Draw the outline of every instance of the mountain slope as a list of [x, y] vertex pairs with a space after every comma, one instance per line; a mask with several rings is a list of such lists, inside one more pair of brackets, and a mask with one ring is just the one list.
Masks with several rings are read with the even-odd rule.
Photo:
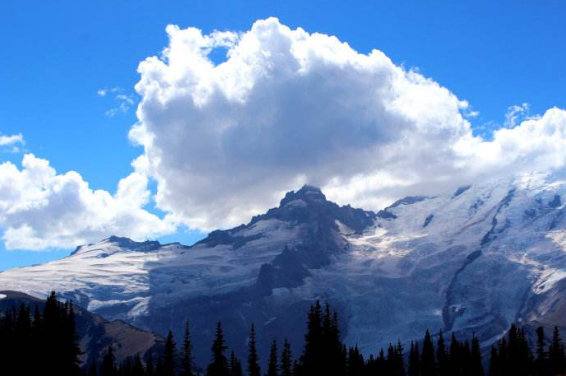
[[[75, 307], [75, 316], [76, 330], [80, 347], [84, 353], [81, 357], [82, 365], [88, 365], [93, 358], [98, 360], [102, 358], [107, 351], [107, 347], [111, 345], [115, 351], [116, 360], [121, 361], [138, 354], [143, 357], [150, 350], [157, 351], [158, 347], [162, 346], [163, 342], [162, 338], [152, 333], [138, 329], [122, 321], [109, 321], [80, 307]], [[33, 311], [36, 305], [42, 309], [45, 301], [20, 292], [10, 291], [0, 291], [0, 312], [16, 307], [22, 304], [30, 305]]]
[[200, 362], [208, 361], [208, 346], [216, 320], [224, 321], [229, 344], [243, 353], [245, 335], [252, 322], [257, 324], [260, 343], [287, 336], [295, 346], [300, 346], [306, 308], [314, 300], [329, 300], [340, 312], [345, 340], [359, 345], [364, 352], [373, 352], [393, 341], [419, 338], [426, 328], [468, 335], [476, 331], [484, 345], [488, 345], [502, 334], [513, 321], [564, 325], [560, 315], [566, 308], [561, 297], [566, 285], [566, 221], [564, 201], [566, 186], [563, 180], [539, 175], [530, 175], [517, 178], [478, 183], [438, 197], [408, 197], [377, 213], [337, 205], [328, 201], [319, 189], [307, 186], [287, 194], [278, 207], [252, 219], [250, 223], [230, 230], [213, 232], [207, 238], [191, 247], [153, 242], [137, 243], [127, 239], [112, 237], [97, 244], [80, 247], [68, 258], [37, 266], [0, 272], [0, 285], [42, 297], [46, 286], [63, 292], [91, 310], [111, 318], [119, 318], [144, 328], [164, 333], [171, 327], [179, 336], [187, 316], [191, 318], [196, 343], [206, 344], [195, 350]]

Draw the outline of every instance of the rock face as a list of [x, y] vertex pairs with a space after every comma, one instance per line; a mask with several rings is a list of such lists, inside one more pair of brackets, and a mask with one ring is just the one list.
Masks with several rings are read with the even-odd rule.
[[298, 353], [301, 345], [306, 309], [315, 300], [328, 301], [339, 310], [345, 340], [369, 354], [396, 340], [408, 341], [422, 336], [425, 330], [453, 332], [463, 337], [475, 332], [486, 347], [501, 336], [512, 322], [566, 326], [563, 313], [566, 309], [563, 292], [566, 288], [566, 250], [565, 181], [555, 178], [532, 175], [474, 184], [437, 197], [408, 197], [377, 213], [337, 205], [327, 200], [319, 189], [308, 186], [286, 195], [278, 207], [252, 219], [250, 223], [230, 230], [212, 232], [207, 238], [191, 247], [153, 242], [136, 243], [128, 239], [112, 237], [97, 244], [79, 247], [70, 257], [42, 265], [0, 272], [0, 288], [18, 289], [37, 296], [44, 296], [48, 289], [57, 289], [94, 312], [164, 334], [171, 328], [180, 337], [187, 316], [191, 320], [198, 362], [207, 363], [215, 323], [222, 319], [229, 345], [244, 356], [246, 344], [245, 338], [251, 324], [255, 323], [261, 348], [266, 349], [271, 339], [288, 337]]
[[[76, 330], [80, 347], [84, 353], [81, 357], [82, 365], [88, 365], [93, 357], [98, 360], [102, 358], [107, 351], [107, 347], [111, 345], [115, 351], [115, 356], [119, 362], [137, 354], [143, 357], [150, 349], [155, 352], [163, 345], [163, 339], [153, 333], [138, 329], [122, 321], [108, 321], [79, 307], [75, 307]], [[22, 293], [13, 291], [0, 291], [0, 312], [15, 306], [17, 307], [21, 304], [31, 305], [33, 311], [36, 305], [42, 309], [45, 301]]]

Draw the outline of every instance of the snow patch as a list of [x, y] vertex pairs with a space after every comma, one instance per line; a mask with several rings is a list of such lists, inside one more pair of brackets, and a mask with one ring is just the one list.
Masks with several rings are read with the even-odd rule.
[[290, 201], [284, 206], [302, 207], [306, 207], [307, 205], [307, 204], [304, 200], [300, 199], [296, 199], [291, 201]]

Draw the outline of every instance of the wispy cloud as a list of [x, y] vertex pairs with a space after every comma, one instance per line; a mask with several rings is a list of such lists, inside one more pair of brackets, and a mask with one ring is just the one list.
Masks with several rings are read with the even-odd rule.
[[127, 113], [131, 107], [134, 103], [134, 99], [133, 95], [119, 94], [115, 96], [115, 101], [119, 104], [111, 109], [105, 112], [108, 117], [112, 117], [119, 113]]
[[480, 115], [480, 111], [474, 110], [467, 100], [464, 100], [460, 101], [459, 106], [463, 116], [467, 118], [476, 118]]
[[120, 113], [126, 114], [135, 103], [134, 95], [125, 93], [124, 89], [118, 86], [107, 88], [102, 88], [96, 91], [99, 97], [112, 97], [114, 101], [114, 106], [105, 112], [105, 116], [112, 117]]
[[6, 151], [12, 152], [16, 153], [20, 151], [20, 147], [25, 143], [23, 136], [20, 132], [19, 134], [9, 135], [0, 135], [0, 144], [1, 150]]
[[530, 106], [528, 103], [524, 103], [520, 105], [515, 105], [508, 107], [507, 111], [505, 115], [505, 119], [504, 128], [514, 128], [522, 122], [522, 121], [531, 119], [530, 114]]

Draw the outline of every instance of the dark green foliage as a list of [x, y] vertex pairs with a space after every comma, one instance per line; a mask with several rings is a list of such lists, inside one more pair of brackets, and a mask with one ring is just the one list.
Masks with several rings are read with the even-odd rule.
[[449, 371], [449, 361], [445, 343], [443, 333], [444, 332], [440, 331], [437, 343], [436, 357], [437, 361], [437, 370], [439, 376], [446, 376], [450, 375]]
[[419, 376], [420, 374], [420, 356], [419, 352], [418, 343], [414, 343], [411, 341], [409, 357], [408, 362], [408, 373], [407, 371], [408, 376]]
[[72, 303], [62, 303], [58, 301], [53, 291], [46, 300], [42, 311], [36, 304], [33, 308], [29, 305], [23, 304], [17, 307], [12, 307], [0, 313], [0, 373], [8, 375], [23, 375], [62, 374], [72, 376], [81, 374], [79, 357], [81, 352], [77, 342], [77, 336], [75, 332], [75, 317]]
[[158, 376], [164, 376], [163, 360], [162, 356], [157, 357], [157, 361], [155, 369], [155, 375]]
[[527, 340], [524, 329], [519, 329], [513, 325], [506, 336], [499, 341], [497, 345], [492, 347], [490, 359], [490, 375], [497, 376], [504, 376], [512, 374], [522, 376], [546, 376], [563, 375], [565, 372], [564, 358], [565, 360], [564, 350], [558, 329], [554, 329], [552, 341], [547, 348], [545, 333], [542, 327], [537, 328], [536, 335], [535, 355], [533, 356]]
[[501, 373], [499, 361], [499, 355], [497, 350], [495, 346], [492, 346], [490, 353], [489, 374], [492, 375], [501, 375]]
[[230, 376], [243, 376], [243, 371], [241, 363], [236, 357], [234, 352], [232, 350], [230, 358]]
[[131, 372], [130, 376], [144, 376], [145, 374], [145, 369], [140, 356], [137, 354], [134, 358]]
[[96, 376], [98, 375], [98, 371], [96, 365], [96, 364], [93, 360], [90, 364], [89, 368], [87, 372], [87, 376]]
[[155, 370], [153, 353], [150, 351], [148, 354], [146, 362], [145, 372], [145, 376], [155, 376]]
[[318, 301], [315, 306], [311, 306], [310, 310], [308, 314], [307, 329], [305, 336], [305, 345], [303, 353], [297, 365], [296, 370], [297, 376], [304, 376], [311, 375], [320, 370], [324, 363], [323, 351], [322, 334], [322, 311], [320, 303]]
[[281, 376], [292, 376], [293, 374], [293, 364], [292, 353], [290, 344], [287, 339], [288, 338], [285, 338], [283, 346], [283, 348], [281, 356]]
[[395, 346], [389, 345], [387, 353], [387, 360], [385, 368], [389, 375], [394, 376], [405, 376], [404, 351], [403, 347], [400, 342]]
[[268, 365], [268, 370], [266, 376], [279, 376], [278, 356], [277, 349], [277, 344], [275, 340], [273, 340], [272, 345], [270, 349], [270, 353]]
[[106, 354], [103, 359], [100, 370], [100, 375], [103, 376], [113, 376], [117, 375], [117, 371], [115, 362], [115, 358], [112, 346], [109, 346]]
[[[411, 342], [407, 358], [401, 343], [390, 344], [388, 348], [365, 358], [357, 346], [348, 347], [341, 341], [337, 313], [332, 312], [328, 304], [323, 308], [318, 302], [309, 309], [305, 339], [305, 347], [298, 361], [294, 363], [289, 342], [285, 339], [280, 357], [275, 339], [271, 345], [266, 376], [453, 376], [485, 376], [479, 339], [474, 334], [470, 341], [459, 341], [453, 333], [449, 344], [445, 342], [442, 331], [435, 337], [427, 330], [421, 342]], [[0, 371], [2, 375], [49, 375], [80, 376], [79, 360], [81, 352], [76, 341], [74, 304], [58, 302], [53, 292], [46, 301], [43, 311], [38, 308], [22, 305], [0, 312]], [[554, 328], [552, 338], [546, 338], [543, 327], [536, 329], [536, 343], [533, 354], [526, 337], [525, 330], [512, 325], [507, 334], [492, 347], [489, 360], [489, 376], [553, 376], [566, 374], [566, 362], [565, 347], [558, 328]], [[182, 347], [178, 353], [172, 332], [169, 332], [162, 351], [156, 359], [150, 352], [144, 360], [138, 354], [117, 365], [113, 347], [109, 345], [102, 359], [92, 359], [84, 371], [84, 376], [190, 376], [201, 375], [193, 363], [190, 329], [187, 321]], [[206, 376], [243, 376], [242, 366], [233, 351], [229, 360], [224, 356], [227, 349], [221, 323], [218, 323], [212, 348], [212, 359], [206, 370]], [[252, 324], [248, 344], [248, 357], [247, 368], [249, 376], [261, 376], [255, 328]]]
[[552, 375], [561, 375], [566, 374], [566, 359], [564, 345], [557, 327], [554, 327], [552, 341], [549, 347], [548, 353], [548, 357], [549, 367]]
[[216, 335], [211, 349], [212, 351], [212, 362], [208, 365], [207, 370], [207, 376], [228, 376], [229, 374], [228, 363], [225, 354], [227, 347], [225, 342], [223, 333], [222, 324], [218, 322], [216, 330]]
[[176, 346], [172, 332], [170, 330], [166, 339], [165, 348], [163, 356], [163, 376], [175, 376], [176, 362]]
[[478, 338], [474, 335], [472, 339], [472, 345], [471, 354], [470, 373], [469, 371], [470, 376], [483, 376], [484, 374], [482, 363], [482, 358], [480, 346]]
[[193, 367], [193, 357], [192, 352], [193, 348], [190, 335], [190, 326], [188, 320], [185, 327], [185, 331], [183, 343], [182, 359], [180, 376], [192, 376], [194, 375], [192, 371]]
[[[512, 325], [508, 333], [507, 338], [502, 338], [499, 343], [496, 351], [492, 350], [492, 359], [490, 359], [490, 373], [493, 375], [506, 375], [511, 373], [518, 376], [525, 375], [531, 375], [533, 367], [538, 368], [537, 362], [533, 360], [523, 329], [519, 330], [515, 325]], [[546, 367], [546, 363], [543, 344], [540, 350], [541, 361], [544, 363], [543, 367]]]
[[133, 368], [132, 360], [131, 358], [127, 358], [117, 370], [116, 374], [120, 376], [128, 376], [132, 374]]
[[434, 345], [430, 334], [427, 329], [423, 342], [423, 347], [421, 356], [420, 371], [422, 376], [434, 376], [436, 373], [436, 365]]
[[536, 331], [537, 336], [536, 349], [536, 353], [535, 366], [537, 370], [537, 375], [548, 375], [550, 371], [548, 365], [549, 367], [547, 356], [545, 349], [545, 341], [544, 330], [542, 327], [538, 327]]
[[248, 342], [248, 364], [247, 368], [249, 376], [261, 376], [261, 372], [259, 364], [259, 357], [257, 351], [257, 347], [255, 327], [252, 323], [250, 332], [250, 336]]
[[348, 353], [340, 339], [340, 335], [337, 312], [331, 312], [330, 307], [327, 303], [323, 312], [322, 307], [318, 301], [316, 304], [310, 308], [307, 321], [307, 331], [305, 335], [305, 345], [303, 353], [298, 362], [295, 370], [296, 376], [306, 376], [311, 375], [317, 372], [330, 376], [337, 375], [343, 375], [347, 373]]

